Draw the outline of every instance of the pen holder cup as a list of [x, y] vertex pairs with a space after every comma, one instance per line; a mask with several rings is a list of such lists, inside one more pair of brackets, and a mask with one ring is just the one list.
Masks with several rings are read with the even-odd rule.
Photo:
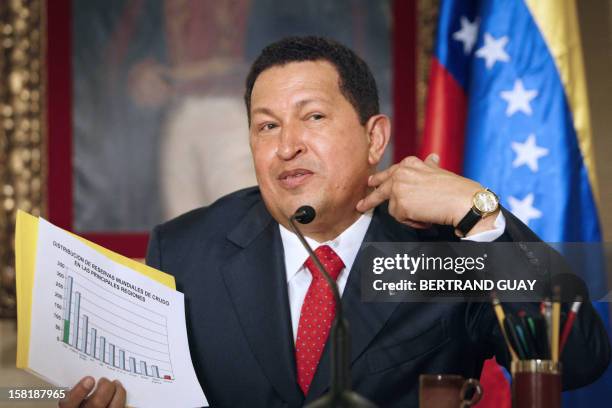
[[520, 360], [512, 362], [511, 368], [512, 374], [512, 408], [561, 408], [561, 393], [562, 389], [561, 372], [561, 364], [548, 360]]

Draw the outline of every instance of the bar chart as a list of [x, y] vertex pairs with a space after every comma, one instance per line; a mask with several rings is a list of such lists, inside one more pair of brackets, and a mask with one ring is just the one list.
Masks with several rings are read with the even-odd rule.
[[171, 382], [174, 378], [168, 342], [168, 331], [166, 317], [146, 308], [139, 299], [131, 300], [117, 294], [98, 280], [93, 280], [84, 273], [62, 265], [62, 270], [58, 271], [56, 287], [56, 298], [62, 300], [60, 334], [57, 340], [86, 356], [110, 367], [133, 374]]
[[23, 278], [20, 284], [20, 310], [16, 365], [39, 377], [52, 386], [70, 388], [85, 376], [120, 381], [127, 392], [126, 406], [151, 407], [194, 406], [209, 406], [195, 371], [188, 340], [184, 294], [176, 290], [175, 280], [172, 276], [84, 240], [39, 218], [20, 216], [21, 234], [17, 242], [20, 272]]

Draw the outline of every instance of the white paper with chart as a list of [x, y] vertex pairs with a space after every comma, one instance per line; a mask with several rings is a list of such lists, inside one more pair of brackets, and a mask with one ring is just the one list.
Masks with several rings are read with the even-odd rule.
[[128, 405], [148, 407], [163, 406], [202, 406], [208, 404], [197, 380], [189, 352], [186, 330], [183, 294], [109, 259], [66, 232], [40, 219], [32, 302], [29, 369], [57, 386], [70, 387], [85, 375], [121, 380], [128, 393]]

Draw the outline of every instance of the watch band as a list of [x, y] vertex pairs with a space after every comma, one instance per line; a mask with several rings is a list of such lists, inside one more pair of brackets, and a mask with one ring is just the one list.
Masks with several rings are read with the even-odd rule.
[[468, 233], [482, 218], [482, 214], [472, 207], [464, 217], [458, 224], [456, 228], [462, 235], [460, 236], [465, 237]]

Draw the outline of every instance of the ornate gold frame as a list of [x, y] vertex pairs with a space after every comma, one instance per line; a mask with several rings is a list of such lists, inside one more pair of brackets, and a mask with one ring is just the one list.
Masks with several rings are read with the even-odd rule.
[[46, 163], [44, 103], [45, 99], [44, 62], [45, 26], [45, 0], [9, 0], [0, 2], [0, 101], [0, 304], [0, 317], [13, 317], [16, 310], [14, 256], [14, 229], [17, 209], [22, 209], [34, 215], [44, 214], [44, 194]]

